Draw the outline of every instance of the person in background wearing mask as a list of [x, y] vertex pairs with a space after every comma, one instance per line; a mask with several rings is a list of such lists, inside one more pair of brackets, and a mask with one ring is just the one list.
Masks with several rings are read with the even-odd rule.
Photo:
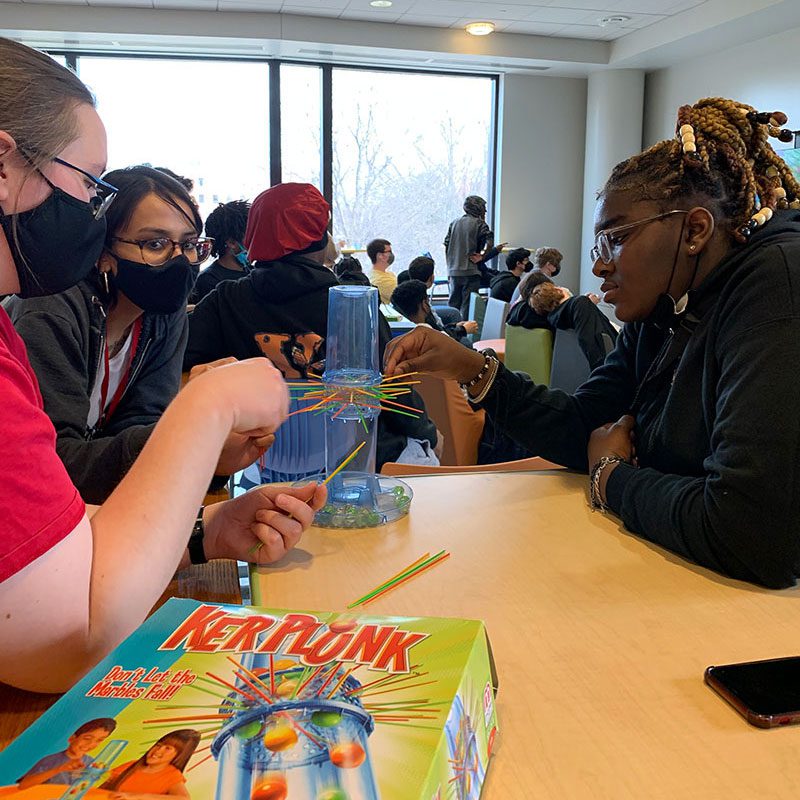
[[366, 250], [372, 264], [372, 269], [368, 276], [370, 283], [378, 289], [381, 303], [386, 304], [390, 303], [392, 293], [397, 284], [397, 276], [388, 270], [394, 261], [391, 243], [384, 239], [374, 239], [368, 243]]
[[510, 302], [523, 274], [531, 271], [533, 267], [529, 260], [531, 253], [527, 248], [517, 248], [508, 253], [506, 260], [507, 270], [498, 273], [490, 282], [490, 296], [505, 302]]
[[[119, 189], [106, 214], [105, 248], [90, 275], [70, 290], [46, 297], [10, 300], [6, 305], [16, 329], [24, 341], [40, 387], [46, 411], [57, 431], [56, 448], [83, 500], [101, 504], [112, 492], [142, 450], [157, 421], [180, 388], [181, 366], [188, 335], [186, 300], [194, 282], [195, 270], [210, 252], [211, 240], [200, 238], [201, 220], [184, 186], [161, 171], [149, 167], [137, 166], [108, 173], [105, 180]], [[245, 447], [234, 437], [222, 455], [217, 471], [223, 476], [254, 461], [271, 442], [271, 435], [258, 438]]]
[[463, 320], [468, 319], [470, 294], [478, 292], [481, 284], [481, 272], [478, 265], [484, 262], [484, 254], [492, 250], [494, 235], [485, 220], [486, 208], [486, 201], [478, 196], [471, 195], [466, 198], [463, 205], [464, 215], [450, 223], [444, 242], [450, 287], [449, 306], [459, 310]]
[[408, 271], [409, 279], [417, 280], [425, 284], [428, 295], [429, 319], [424, 321], [435, 329], [441, 330], [462, 343], [469, 345], [465, 339], [466, 335], [478, 333], [478, 326], [476, 321], [462, 321], [458, 310], [445, 306], [434, 307], [430, 293], [434, 285], [435, 262], [431, 256], [418, 256], [410, 262]]
[[[55, 449], [56, 433], [45, 413], [39, 387], [24, 346], [4, 309], [0, 309], [0, 440], [0, 518], [3, 522], [0, 554], [0, 682], [35, 691], [65, 691], [136, 628], [157, 601], [179, 566], [218, 557], [276, 561], [295, 545], [327, 498], [324, 487], [311, 485], [306, 489], [263, 486], [233, 500], [198, 509], [228, 435], [276, 430], [288, 413], [288, 394], [279, 373], [264, 358], [210, 369], [186, 386], [165, 411], [136, 462], [102, 507], [86, 507]], [[45, 54], [0, 37], [0, 258], [0, 294], [30, 298], [63, 292], [83, 280], [98, 262], [104, 247], [107, 211], [115, 198], [116, 186], [99, 178], [107, 158], [106, 135], [89, 90], [69, 71]], [[143, 265], [139, 249], [122, 251], [120, 242], [113, 245], [117, 288], [135, 304]], [[173, 288], [183, 267], [165, 271], [165, 284]], [[120, 282], [122, 259], [139, 268]], [[174, 237], [173, 250], [182, 251], [187, 237]]]
[[193, 289], [189, 296], [189, 304], [194, 305], [198, 303], [222, 281], [240, 279], [250, 271], [250, 265], [243, 241], [250, 207], [250, 203], [244, 200], [236, 200], [218, 206], [215, 210], [210, 213], [205, 223], [205, 234], [214, 241], [211, 246], [211, 255], [216, 257], [215, 261], [200, 272]]
[[445, 333], [471, 349], [471, 345], [466, 339], [466, 334], [476, 332], [478, 326], [473, 322], [474, 329], [466, 328], [470, 323], [461, 322], [456, 325], [445, 327], [439, 317], [432, 310], [426, 287], [423, 282], [412, 278], [398, 285], [393, 292], [391, 300], [393, 308], [409, 320], [417, 325], [424, 325], [438, 331]]

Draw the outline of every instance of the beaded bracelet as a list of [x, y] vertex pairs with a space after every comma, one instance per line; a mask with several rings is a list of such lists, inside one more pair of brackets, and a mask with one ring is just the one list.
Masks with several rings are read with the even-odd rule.
[[630, 463], [624, 458], [617, 455], [601, 457], [592, 469], [590, 479], [590, 502], [592, 509], [603, 511], [607, 511], [608, 507], [601, 497], [600, 490], [600, 482], [603, 470], [608, 466], [612, 464], [625, 463]]
[[[488, 349], [481, 352], [484, 357], [484, 363], [481, 369], [475, 377], [468, 382], [459, 384], [463, 394], [468, 401], [474, 403], [478, 403], [482, 401], [490, 389], [499, 368], [499, 362], [493, 350]], [[489, 379], [483, 389], [478, 396], [473, 398], [469, 394], [468, 390], [473, 387], [479, 384], [489, 371], [492, 371]]]

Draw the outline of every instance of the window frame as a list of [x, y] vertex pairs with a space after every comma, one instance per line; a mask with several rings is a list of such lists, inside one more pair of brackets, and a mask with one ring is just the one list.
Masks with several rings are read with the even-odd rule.
[[268, 133], [269, 143], [269, 170], [271, 186], [281, 182], [282, 173], [281, 152], [281, 115], [280, 111], [281, 89], [280, 68], [282, 64], [318, 67], [321, 71], [321, 172], [322, 194], [333, 208], [333, 137], [332, 133], [333, 111], [332, 105], [333, 83], [333, 69], [478, 78], [488, 79], [492, 82], [491, 114], [489, 136], [489, 157], [487, 165], [489, 193], [487, 200], [487, 218], [491, 221], [493, 230], [497, 228], [497, 180], [499, 115], [500, 111], [500, 74], [395, 66], [346, 63], [283, 58], [238, 56], [124, 52], [112, 53], [102, 51], [47, 48], [46, 53], [65, 57], [68, 67], [79, 75], [80, 57], [103, 58], [133, 58], [184, 61], [202, 61], [268, 63], [269, 121]]

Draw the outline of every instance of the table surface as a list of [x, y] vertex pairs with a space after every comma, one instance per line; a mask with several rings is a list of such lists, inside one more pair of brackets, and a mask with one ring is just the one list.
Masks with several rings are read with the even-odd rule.
[[688, 563], [623, 531], [617, 520], [588, 509], [586, 477], [564, 472], [430, 476], [407, 479], [415, 494], [409, 517], [379, 529], [348, 531], [311, 529], [284, 562], [252, 572], [253, 601], [266, 606], [312, 610], [338, 610], [425, 552], [448, 548], [452, 557], [426, 575], [370, 604], [371, 613], [479, 618], [486, 622], [499, 674], [498, 710], [500, 734], [482, 797], [486, 800], [517, 798], [704, 798], [794, 797], [800, 787], [800, 726], [765, 731], [751, 727], [703, 683], [703, 670], [709, 665], [796, 654], [800, 595], [793, 589], [774, 593], [721, 577]]
[[[199, 600], [237, 604], [241, 602], [237, 561], [219, 560], [203, 565], [193, 566], [177, 573], [153, 609], [159, 608], [169, 597], [195, 598]], [[0, 751], [4, 748], [59, 699], [59, 695], [25, 692], [0, 683]]]

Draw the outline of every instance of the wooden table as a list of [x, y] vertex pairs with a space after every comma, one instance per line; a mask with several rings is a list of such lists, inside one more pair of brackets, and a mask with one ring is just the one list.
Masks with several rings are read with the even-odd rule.
[[[219, 560], [203, 565], [193, 566], [177, 573], [153, 609], [160, 607], [170, 597], [183, 597], [201, 600], [236, 604], [241, 603], [237, 561]], [[59, 699], [60, 695], [25, 692], [0, 683], [0, 750], [2, 750]]]
[[486, 339], [475, 342], [473, 345], [473, 349], [480, 351], [489, 348], [493, 349], [501, 362], [504, 362], [505, 356], [505, 339]]
[[450, 560], [370, 606], [372, 613], [469, 617], [485, 619], [499, 673], [499, 742], [489, 770], [483, 800], [566, 798], [670, 798], [794, 798], [800, 788], [800, 726], [764, 731], [751, 727], [702, 683], [707, 665], [794, 654], [800, 651], [800, 598], [796, 590], [772, 592], [723, 578], [688, 563], [621, 530], [616, 520], [588, 509], [586, 476], [548, 472], [531, 474], [471, 474], [407, 479], [415, 494], [409, 517], [380, 529], [348, 531], [312, 529], [284, 563], [252, 574], [254, 601], [265, 606], [336, 611], [426, 551], [451, 550]]

